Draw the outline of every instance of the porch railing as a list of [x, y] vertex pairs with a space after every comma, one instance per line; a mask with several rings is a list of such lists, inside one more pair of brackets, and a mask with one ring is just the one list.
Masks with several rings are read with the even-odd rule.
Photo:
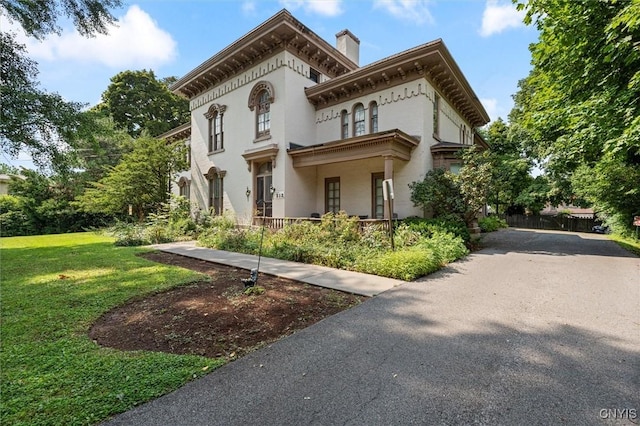
[[[277, 230], [296, 223], [307, 222], [311, 222], [320, 223], [322, 219], [320, 218], [304, 217], [291, 218], [285, 217], [269, 217], [253, 216], [253, 226], [260, 226], [264, 223], [266, 228]], [[359, 219], [358, 224], [359, 230], [362, 231], [366, 226], [377, 225], [381, 226], [383, 230], [388, 230], [389, 222], [387, 219]]]

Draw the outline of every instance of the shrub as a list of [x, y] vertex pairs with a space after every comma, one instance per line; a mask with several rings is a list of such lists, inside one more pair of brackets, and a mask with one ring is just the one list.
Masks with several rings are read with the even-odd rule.
[[469, 231], [464, 221], [455, 216], [448, 216], [446, 217], [429, 219], [415, 218], [408, 218], [402, 221], [402, 223], [407, 225], [409, 229], [417, 231], [426, 236], [431, 236], [435, 231], [447, 232], [459, 237], [463, 240], [465, 244], [469, 243], [471, 238]]
[[492, 232], [496, 231], [501, 228], [507, 228], [508, 226], [507, 222], [503, 219], [496, 216], [489, 216], [478, 219], [478, 223], [480, 228], [482, 232]]
[[382, 225], [378, 224], [371, 224], [365, 226], [362, 231], [361, 237], [361, 241], [362, 245], [371, 249], [390, 249], [390, 244], [389, 235]]
[[28, 235], [34, 233], [34, 230], [29, 221], [28, 215], [24, 212], [20, 198], [12, 195], [0, 195], [0, 237], [11, 236]]
[[149, 244], [149, 241], [144, 234], [145, 229], [144, 225], [118, 221], [115, 224], [105, 230], [105, 234], [109, 235], [115, 238], [115, 246], [136, 246]]
[[432, 251], [426, 248], [417, 248], [407, 248], [396, 251], [388, 251], [376, 256], [359, 259], [355, 266], [356, 270], [362, 272], [409, 281], [428, 274], [437, 270], [440, 268], [440, 263]]
[[397, 247], [409, 247], [415, 245], [423, 236], [421, 232], [403, 223], [398, 226], [394, 231], [394, 242]]
[[419, 242], [418, 246], [432, 251], [440, 266], [444, 266], [446, 264], [454, 261], [467, 255], [469, 251], [460, 237], [447, 232], [435, 231], [430, 238], [424, 238]]

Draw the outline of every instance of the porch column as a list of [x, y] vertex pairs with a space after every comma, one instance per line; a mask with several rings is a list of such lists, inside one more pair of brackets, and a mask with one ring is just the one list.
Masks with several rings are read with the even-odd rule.
[[[393, 178], [393, 157], [390, 155], [386, 155], [384, 158], [384, 178], [385, 180]], [[387, 202], [384, 202], [384, 218], [389, 220], [390, 216], [389, 206]]]

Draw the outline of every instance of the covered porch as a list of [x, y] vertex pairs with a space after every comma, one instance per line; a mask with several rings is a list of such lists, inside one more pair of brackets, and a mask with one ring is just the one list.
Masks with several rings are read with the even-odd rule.
[[291, 145], [287, 152], [290, 157], [294, 172], [298, 171], [300, 176], [308, 176], [306, 183], [308, 190], [313, 193], [314, 205], [310, 206], [308, 216], [319, 216], [328, 212], [346, 211], [350, 216], [358, 216], [360, 220], [381, 220], [390, 218], [390, 211], [383, 199], [382, 181], [397, 178], [398, 167], [406, 165], [410, 161], [413, 149], [419, 144], [419, 139], [396, 129], [386, 131], [309, 146]]

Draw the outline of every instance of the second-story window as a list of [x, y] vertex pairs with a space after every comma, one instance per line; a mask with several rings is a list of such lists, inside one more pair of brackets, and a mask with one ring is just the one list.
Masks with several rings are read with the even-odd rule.
[[268, 135], [270, 132], [270, 97], [268, 92], [265, 90], [260, 93], [258, 100], [257, 111], [257, 136], [259, 137]]
[[348, 113], [346, 110], [342, 110], [341, 115], [341, 138], [346, 140], [349, 136], [349, 122]]
[[354, 128], [353, 133], [354, 131], [354, 136], [360, 136], [365, 134], [365, 117], [364, 106], [361, 104], [357, 104], [354, 108], [353, 112]]
[[223, 119], [226, 106], [217, 104], [212, 104], [205, 115], [208, 121], [208, 151], [211, 152], [219, 151], [224, 149], [223, 138], [224, 137], [223, 130]]
[[312, 68], [310, 68], [309, 77], [309, 79], [315, 82], [315, 83], [319, 83], [320, 81], [320, 73], [316, 70]]
[[223, 149], [223, 135], [222, 114], [215, 114], [214, 121], [214, 130], [213, 147], [213, 151], [215, 151]]
[[378, 132], [378, 106], [376, 102], [375, 101], [370, 103], [369, 109], [370, 121], [370, 133], [374, 133]]
[[270, 138], [271, 117], [270, 114], [270, 108], [275, 99], [273, 85], [267, 81], [261, 81], [256, 83], [251, 91], [248, 102], [248, 106], [251, 111], [255, 111], [255, 125], [256, 139], [261, 140]]
[[433, 108], [433, 133], [435, 136], [439, 136], [439, 126], [440, 104], [440, 96], [436, 93], [434, 97]]

